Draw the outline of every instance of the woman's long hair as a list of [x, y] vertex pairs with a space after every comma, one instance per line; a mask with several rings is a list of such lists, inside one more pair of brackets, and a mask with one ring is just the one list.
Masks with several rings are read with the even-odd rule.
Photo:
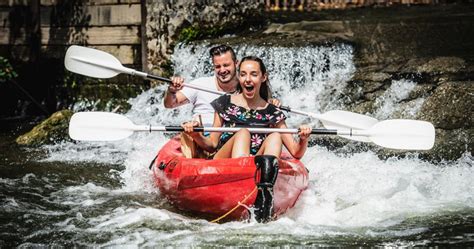
[[[240, 72], [240, 67], [244, 61], [254, 61], [258, 63], [260, 67], [260, 69], [263, 75], [267, 74], [267, 79], [263, 82], [262, 83], [259, 91], [259, 95], [266, 101], [268, 101], [268, 99], [272, 98], [272, 93], [271, 91], [269, 79], [266, 68], [262, 60], [259, 58], [255, 56], [247, 56], [243, 58], [242, 58], [239, 65], [239, 70]], [[242, 92], [243, 90], [240, 84], [240, 82], [237, 87], [238, 92]]]

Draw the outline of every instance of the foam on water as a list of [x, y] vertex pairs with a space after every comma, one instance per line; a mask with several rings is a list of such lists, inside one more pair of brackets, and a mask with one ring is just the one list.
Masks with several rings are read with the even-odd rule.
[[[400, 101], [406, 99], [409, 95], [416, 87], [416, 83], [410, 80], [394, 80], [388, 89], [379, 97], [375, 101], [375, 105], [377, 110], [374, 114], [375, 117], [381, 120], [388, 119], [394, 113], [400, 111]], [[420, 98], [410, 103], [410, 106], [404, 106], [403, 110], [404, 109], [403, 113], [405, 117], [414, 117], [415, 115], [421, 107], [424, 101], [424, 98]]]
[[[194, 243], [209, 244], [223, 239], [227, 241], [240, 240], [249, 242], [263, 240], [276, 231], [289, 241], [297, 241], [300, 236], [385, 236], [401, 236], [424, 232], [424, 226], [399, 230], [383, 230], [413, 217], [424, 216], [449, 211], [474, 208], [474, 180], [473, 157], [468, 153], [457, 161], [435, 164], [419, 160], [414, 153], [403, 159], [392, 158], [382, 161], [371, 151], [341, 155], [316, 145], [308, 149], [302, 161], [310, 171], [310, 185], [295, 207], [280, 219], [265, 225], [254, 223], [232, 222], [217, 226], [202, 220], [189, 219], [163, 209], [148, 207], [125, 207], [116, 209], [110, 213], [87, 219], [89, 232], [129, 228], [134, 231], [114, 234], [106, 245], [136, 245], [143, 246], [160, 244], [189, 245]], [[268, 68], [272, 87], [283, 104], [296, 109], [318, 113], [334, 109], [343, 109], [340, 94], [355, 70], [352, 60], [352, 47], [345, 45], [318, 47], [288, 48], [243, 46], [235, 47], [239, 59], [247, 54], [262, 57]], [[108, 143], [65, 142], [57, 145], [44, 147], [50, 151], [47, 161], [95, 162], [109, 164], [122, 164], [126, 168], [120, 173], [122, 185], [119, 189], [110, 189], [88, 184], [67, 188], [57, 193], [57, 200], [75, 207], [93, 206], [109, 201], [111, 196], [129, 193], [150, 193], [158, 195], [148, 166], [159, 148], [169, 139], [170, 135], [143, 132], [135, 134], [124, 141]], [[176, 125], [190, 118], [190, 106], [171, 110], [163, 108], [162, 99], [166, 86], [160, 86], [144, 92], [130, 101], [131, 109], [125, 115], [137, 124]], [[176, 73], [185, 77], [188, 81], [194, 78], [213, 74], [208, 54], [209, 45], [199, 45], [177, 46], [172, 57]], [[396, 81], [377, 102], [378, 110], [374, 116], [381, 119], [389, 118], [395, 110], [391, 108], [413, 90], [415, 83], [407, 80]], [[310, 122], [307, 118], [289, 113], [288, 125], [293, 128], [303, 122]], [[75, 229], [72, 221], [57, 224], [65, 229]], [[77, 219], [83, 219], [79, 213]], [[316, 126], [316, 121], [311, 121]]]
[[381, 160], [371, 152], [356, 153], [351, 155], [341, 156], [317, 147], [311, 149], [303, 161], [310, 170], [310, 190], [306, 191], [296, 209], [292, 210], [289, 216], [301, 222], [316, 225], [344, 227], [366, 227], [370, 226], [385, 227], [397, 224], [409, 217], [428, 214], [443, 210], [457, 210], [469, 207], [474, 207], [474, 187], [470, 180], [474, 175], [471, 155], [466, 155], [455, 163], [450, 163], [442, 166], [429, 163], [413, 157], [402, 159], [393, 158], [386, 160]]

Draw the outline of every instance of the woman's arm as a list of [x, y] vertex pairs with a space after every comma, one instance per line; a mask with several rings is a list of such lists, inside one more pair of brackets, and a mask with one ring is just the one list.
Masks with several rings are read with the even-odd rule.
[[[207, 137], [203, 136], [203, 133], [199, 132], [193, 132], [193, 126], [189, 127], [185, 127], [186, 125], [182, 127], [184, 127], [186, 132], [190, 134], [198, 145], [200, 147], [209, 152], [214, 152], [217, 147], [221, 133], [222, 132], [211, 132], [209, 137]], [[222, 127], [222, 120], [217, 113], [216, 114], [215, 112], [214, 117], [213, 127]]]
[[[288, 150], [292, 156], [298, 159], [302, 158], [307, 148], [309, 135], [311, 134], [311, 127], [310, 127], [306, 125], [301, 125], [300, 128], [300, 132], [298, 133], [299, 137], [299, 141], [295, 141], [292, 134], [283, 134], [281, 135], [283, 143]], [[276, 125], [276, 128], [287, 128], [286, 124], [283, 120]]]

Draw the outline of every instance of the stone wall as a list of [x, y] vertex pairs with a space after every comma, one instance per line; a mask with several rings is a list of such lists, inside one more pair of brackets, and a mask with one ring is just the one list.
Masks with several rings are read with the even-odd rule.
[[262, 21], [261, 16], [263, 9], [263, 4], [258, 1], [227, 0], [221, 1], [199, 0], [167, 0], [159, 1], [147, 0], [147, 7], [146, 34], [148, 38], [147, 45], [147, 70], [154, 73], [162, 75], [170, 73], [169, 61], [173, 48], [179, 41], [180, 35], [183, 40], [183, 31], [187, 28], [193, 32], [202, 34], [197, 34], [197, 38], [206, 38], [206, 34], [215, 36], [226, 33], [232, 34], [245, 29], [246, 25], [254, 24]]

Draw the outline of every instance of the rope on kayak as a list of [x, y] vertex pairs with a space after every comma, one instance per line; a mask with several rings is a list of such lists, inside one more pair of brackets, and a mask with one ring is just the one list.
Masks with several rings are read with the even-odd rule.
[[257, 187], [255, 187], [245, 198], [237, 203], [237, 205], [226, 213], [219, 217], [209, 222], [214, 223], [216, 223], [220, 221], [222, 219], [226, 217], [231, 213], [236, 210], [240, 205], [241, 207], [241, 203], [245, 202], [249, 197], [253, 195], [253, 194], [257, 189]]

